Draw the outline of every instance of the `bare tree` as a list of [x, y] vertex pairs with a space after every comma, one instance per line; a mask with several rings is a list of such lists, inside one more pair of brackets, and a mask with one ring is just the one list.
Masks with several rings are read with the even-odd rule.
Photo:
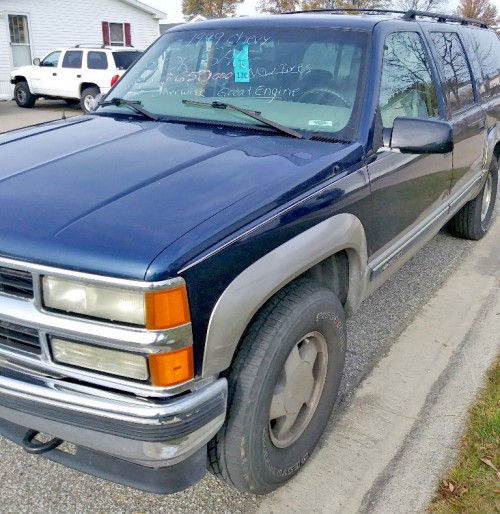
[[261, 12], [266, 12], [275, 13], [298, 10], [329, 9], [340, 8], [338, 9], [377, 8], [386, 7], [390, 5], [391, 0], [310, 0], [261, 0], [260, 7]]
[[454, 13], [460, 16], [481, 20], [489, 26], [494, 27], [500, 25], [500, 16], [497, 7], [489, 0], [460, 0], [460, 4]]
[[271, 13], [277, 13], [293, 11], [301, 9], [301, 2], [296, 0], [260, 0], [259, 10], [262, 12]]
[[185, 16], [189, 19], [193, 17], [204, 13], [204, 0], [182, 0], [182, 11]]
[[446, 4], [447, 4], [446, 0], [397, 0], [394, 4], [394, 9], [409, 10], [421, 11], [432, 12], [447, 12]]
[[182, 7], [184, 15], [191, 17], [199, 14], [210, 17], [224, 17], [234, 15], [237, 5], [243, 2], [243, 0], [183, 0]]

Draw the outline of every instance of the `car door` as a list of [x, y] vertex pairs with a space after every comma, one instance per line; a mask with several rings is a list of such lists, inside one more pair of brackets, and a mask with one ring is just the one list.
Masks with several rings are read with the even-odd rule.
[[[438, 228], [446, 216], [452, 169], [452, 154], [423, 155], [403, 154], [381, 147], [368, 166], [372, 195], [372, 222], [367, 233], [368, 250], [371, 255], [372, 279], [379, 275], [422, 238]], [[395, 118], [402, 117], [439, 118], [439, 112], [435, 73], [422, 35], [416, 31], [399, 31], [387, 34], [384, 42], [378, 110], [378, 115], [386, 137], [390, 134]]]
[[58, 71], [59, 75], [58, 85], [59, 95], [64, 97], [75, 98], [79, 98], [80, 94], [79, 87], [82, 80], [83, 54], [83, 50], [72, 49], [65, 52], [61, 65]]
[[58, 67], [61, 57], [61, 51], [57, 50], [57, 51], [52, 52], [45, 56], [38, 66], [34, 66], [33, 69], [31, 81], [31, 89], [33, 94], [40, 94], [53, 95], [55, 90], [56, 90], [58, 78], [57, 76], [58, 72]]
[[440, 27], [439, 31], [430, 31], [430, 38], [433, 45], [437, 60], [440, 64], [447, 109], [448, 120], [453, 128], [454, 145], [453, 158], [453, 172], [451, 188], [451, 196], [452, 210], [456, 210], [463, 202], [463, 198], [475, 188], [481, 176], [481, 171], [485, 161], [485, 154], [487, 137], [486, 130], [486, 114], [478, 102], [476, 93], [473, 86], [470, 66], [459, 33], [455, 30]]

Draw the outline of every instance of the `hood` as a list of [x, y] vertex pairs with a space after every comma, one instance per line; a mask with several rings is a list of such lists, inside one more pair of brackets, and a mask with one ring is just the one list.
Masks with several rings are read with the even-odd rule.
[[[163, 251], [186, 234], [196, 232], [198, 240], [192, 243], [198, 248], [204, 247], [200, 239], [217, 240], [217, 226], [228, 225], [227, 213], [231, 212], [231, 224], [237, 222], [238, 203], [242, 203], [242, 223], [273, 208], [292, 190], [300, 191], [300, 184], [309, 184], [319, 172], [338, 160], [335, 153], [349, 154], [345, 145], [302, 140], [236, 129], [144, 121], [134, 116], [111, 117], [90, 115], [50, 123], [0, 135], [0, 255], [71, 269], [127, 278], [143, 279], [151, 262]], [[209, 221], [210, 231], [199, 230]]]

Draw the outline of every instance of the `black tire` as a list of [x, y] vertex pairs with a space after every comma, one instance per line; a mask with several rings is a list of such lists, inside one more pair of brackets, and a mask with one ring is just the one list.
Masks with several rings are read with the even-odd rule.
[[86, 113], [91, 112], [93, 109], [95, 97], [100, 93], [99, 87], [88, 87], [82, 91], [81, 98], [81, 104], [82, 110]]
[[496, 199], [498, 183], [498, 158], [493, 157], [490, 166], [486, 180], [481, 190], [477, 196], [462, 207], [448, 223], [448, 230], [453, 235], [464, 239], [479, 240], [486, 234], [491, 224]]
[[[241, 491], [262, 494], [272, 491], [292, 478], [307, 461], [323, 433], [336, 399], [345, 359], [346, 335], [344, 311], [337, 297], [329, 290], [309, 280], [299, 280], [286, 287], [272, 298], [253, 322], [236, 356], [229, 375], [228, 415], [225, 424], [208, 446], [208, 466], [213, 473]], [[282, 397], [287, 399], [282, 405], [289, 409], [288, 401], [300, 406], [299, 396], [309, 395], [310, 383], [305, 387], [310, 372], [314, 384], [309, 399], [314, 410], [305, 403], [299, 408], [290, 430], [281, 432], [288, 419], [289, 412], [276, 418], [271, 407]], [[299, 366], [285, 369], [293, 355], [300, 355]], [[294, 378], [280, 391], [289, 369], [296, 370], [289, 375]], [[316, 344], [323, 349], [315, 355], [309, 351], [317, 349]], [[313, 355], [309, 362], [304, 356]]]
[[72, 106], [76, 105], [80, 103], [80, 100], [78, 99], [64, 99], [64, 100], [68, 105]]
[[18, 82], [15, 86], [14, 93], [14, 97], [16, 102], [19, 107], [26, 108], [32, 108], [36, 101], [36, 96], [32, 94], [26, 81], [21, 81], [23, 82]]

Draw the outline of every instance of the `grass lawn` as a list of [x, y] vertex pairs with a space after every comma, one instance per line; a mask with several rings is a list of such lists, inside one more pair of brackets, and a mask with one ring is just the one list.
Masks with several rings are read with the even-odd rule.
[[466, 432], [461, 441], [461, 448], [456, 462], [441, 482], [435, 498], [429, 507], [429, 512], [434, 514], [455, 513], [500, 513], [500, 358], [497, 359], [487, 376], [487, 382], [469, 413], [469, 418], [466, 428]]

